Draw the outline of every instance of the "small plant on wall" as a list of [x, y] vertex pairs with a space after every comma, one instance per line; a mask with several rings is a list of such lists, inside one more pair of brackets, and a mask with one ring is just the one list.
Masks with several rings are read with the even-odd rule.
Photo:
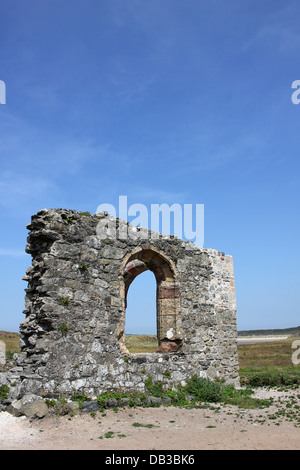
[[87, 265], [83, 263], [79, 265], [79, 270], [82, 272], [84, 272], [88, 270], [88, 265]]
[[68, 325], [65, 323], [61, 323], [58, 327], [58, 329], [61, 333], [63, 337], [65, 337], [68, 331]]
[[68, 305], [70, 301], [69, 297], [61, 297], [60, 299], [59, 297], [59, 301], [62, 305], [66, 306]]

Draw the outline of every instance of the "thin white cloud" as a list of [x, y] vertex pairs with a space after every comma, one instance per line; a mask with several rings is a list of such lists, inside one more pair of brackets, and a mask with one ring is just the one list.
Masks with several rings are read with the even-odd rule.
[[138, 200], [134, 201], [130, 199], [130, 203], [134, 202], [135, 203], [145, 203], [145, 201], [150, 203], [157, 204], [167, 203], [169, 204], [187, 202], [188, 197], [186, 192], [180, 192], [168, 191], [163, 189], [152, 187], [139, 186], [135, 186], [135, 190], [134, 192]]
[[0, 248], [0, 256], [11, 257], [20, 257], [27, 256], [26, 252], [24, 250], [14, 249], [4, 249]]
[[283, 4], [279, 9], [271, 10], [265, 22], [247, 42], [242, 46], [242, 50], [246, 50], [254, 46], [266, 47], [268, 44], [282, 53], [288, 53], [289, 51], [293, 51], [298, 48], [300, 36], [299, 33], [297, 16], [298, 10], [298, 4], [292, 2], [291, 3]]
[[28, 200], [35, 200], [43, 196], [50, 191], [56, 190], [56, 187], [54, 183], [46, 178], [40, 177], [20, 175], [16, 174], [11, 171], [5, 171], [0, 174], [0, 205], [9, 208], [13, 208], [22, 207]]

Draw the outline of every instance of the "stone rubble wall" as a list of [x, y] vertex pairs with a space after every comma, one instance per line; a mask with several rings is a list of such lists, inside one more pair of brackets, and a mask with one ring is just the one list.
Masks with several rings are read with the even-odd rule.
[[[195, 374], [205, 377], [222, 379], [226, 382], [238, 385], [238, 369], [235, 290], [232, 257], [216, 250], [196, 247], [193, 243], [139, 229], [125, 222], [102, 213], [94, 215], [63, 209], [45, 209], [32, 216], [26, 251], [32, 255], [32, 263], [23, 279], [27, 282], [24, 313], [26, 317], [20, 328], [22, 338], [20, 342], [21, 350], [13, 374], [20, 377], [17, 387], [19, 397], [31, 392], [41, 396], [54, 397], [81, 392], [93, 396], [108, 390], [144, 390], [147, 377], [151, 375], [153, 382], [161, 381], [167, 386], [177, 386]], [[162, 352], [132, 354], [127, 351], [124, 342], [124, 327], [126, 312], [126, 292], [133, 276], [146, 269], [152, 269], [158, 282], [158, 333]], [[116, 239], [99, 237], [98, 224], [107, 221], [116, 225]], [[124, 241], [124, 230], [128, 230], [129, 237]], [[141, 239], [141, 235], [147, 235], [147, 239]]]

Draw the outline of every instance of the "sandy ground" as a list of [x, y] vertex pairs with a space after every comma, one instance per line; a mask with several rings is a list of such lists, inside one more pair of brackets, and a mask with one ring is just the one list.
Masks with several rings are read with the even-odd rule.
[[237, 340], [237, 344], [239, 345], [246, 344], [251, 344], [265, 342], [270, 342], [284, 340], [288, 338], [288, 336], [270, 336], [262, 337], [264, 336], [255, 337], [251, 336], [247, 337], [248, 336], [242, 337], [244, 336], [239, 336]]
[[[215, 406], [202, 409], [186, 409], [174, 407], [119, 409], [119, 411], [107, 410], [103, 413], [97, 412], [94, 417], [84, 413], [73, 417], [63, 416], [59, 417], [50, 415], [40, 420], [31, 421], [24, 417], [16, 418], [5, 412], [0, 412], [0, 449], [5, 450], [40, 450], [128, 450], [225, 450], [229, 449], [242, 450], [268, 449], [273, 450], [300, 450], [300, 427], [295, 427], [295, 423], [283, 420], [279, 426], [265, 416], [277, 410], [276, 405], [270, 408], [253, 410], [240, 410], [236, 407]], [[272, 395], [280, 399], [284, 392], [271, 392], [261, 389], [256, 394], [262, 398]]]

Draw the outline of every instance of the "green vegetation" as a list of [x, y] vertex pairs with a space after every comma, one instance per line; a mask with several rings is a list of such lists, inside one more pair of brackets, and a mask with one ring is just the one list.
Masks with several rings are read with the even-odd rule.
[[9, 391], [9, 387], [6, 385], [1, 385], [0, 388], [0, 403], [8, 398]]
[[81, 211], [80, 210], [79, 215], [84, 216], [91, 216], [90, 212], [88, 211]]
[[79, 402], [77, 403], [81, 404], [86, 401], [89, 401], [90, 399], [89, 397], [83, 394], [77, 393], [72, 396], [71, 400], [74, 401]]
[[222, 389], [222, 393], [221, 400], [224, 404], [228, 404], [238, 406], [238, 408], [251, 409], [259, 409], [268, 407], [273, 404], [273, 398], [267, 399], [259, 399], [251, 397], [253, 390], [248, 388], [246, 389], [235, 389], [234, 386], [227, 386]]
[[82, 273], [83, 272], [88, 270], [88, 265], [87, 265], [83, 263], [79, 265], [79, 269]]
[[290, 337], [285, 340], [281, 340], [243, 345], [239, 345], [238, 348], [240, 371], [239, 372], [242, 385], [247, 385], [255, 387], [260, 386], [274, 386], [300, 384], [300, 365], [293, 365], [291, 359], [293, 350], [291, 346], [296, 337]]
[[61, 333], [63, 337], [66, 336], [66, 335], [68, 331], [68, 325], [65, 323], [61, 323], [58, 327], [58, 329]]
[[[162, 403], [166, 406], [177, 406], [191, 408], [203, 407], [210, 403], [219, 403], [235, 405], [241, 408], [262, 408], [270, 406], [273, 400], [264, 400], [252, 398], [253, 390], [249, 389], [236, 389], [232, 386], [225, 386], [220, 383], [204, 378], [195, 375], [188, 381], [186, 386], [178, 385], [177, 389], [169, 387], [165, 387], [162, 382], [153, 383], [152, 375], [148, 375], [145, 381], [145, 386], [148, 392], [147, 394], [130, 392], [108, 392], [100, 394], [97, 398], [99, 406], [99, 410], [103, 410], [112, 405], [118, 406], [122, 405], [122, 399], [126, 398], [126, 406], [133, 407], [139, 406], [150, 407], [155, 407]], [[160, 398], [161, 402], [150, 402], [146, 400], [147, 396]], [[107, 401], [112, 401], [109, 405]], [[77, 399], [76, 396], [72, 399]]]
[[62, 297], [57, 300], [63, 305], [66, 306], [68, 305], [70, 301], [69, 297]]
[[158, 427], [152, 424], [144, 424], [136, 422], [135, 422], [131, 425], [134, 427], [142, 427], [152, 429], [150, 428], [156, 427]]
[[300, 372], [299, 367], [297, 368], [292, 366], [286, 369], [276, 368], [272, 368], [265, 370], [261, 370], [258, 368], [247, 368], [240, 370], [241, 385], [252, 386], [250, 387], [269, 386], [271, 387], [284, 385], [288, 386], [300, 384]]
[[121, 438], [125, 438], [126, 436], [125, 434], [119, 433], [116, 434], [116, 433], [112, 431], [109, 431], [105, 433], [104, 436], [100, 436], [97, 438], [101, 439], [105, 438], [107, 439], [116, 437]]
[[178, 386], [178, 389], [165, 388], [161, 382], [153, 384], [151, 376], [149, 374], [144, 384], [151, 394], [151, 396], [170, 399], [170, 405], [177, 406], [181, 406], [190, 408], [199, 407], [206, 403], [221, 403], [235, 405], [241, 408], [262, 408], [270, 406], [274, 402], [270, 399], [266, 400], [252, 398], [253, 389], [235, 389], [234, 386], [225, 386], [218, 382], [211, 381], [210, 379], [199, 377], [195, 375], [188, 381], [186, 386]]
[[152, 380], [152, 376], [150, 374], [146, 377], [148, 378], [144, 381], [146, 389], [151, 393], [151, 396], [157, 397], [161, 397], [163, 393], [163, 386], [162, 382], [158, 382], [154, 384]]
[[67, 400], [63, 397], [57, 399], [46, 399], [45, 402], [50, 409], [51, 407], [55, 415], [59, 416], [68, 414], [69, 411], [68, 406]]
[[221, 401], [223, 392], [222, 387], [219, 383], [194, 375], [191, 379], [187, 381], [186, 389], [189, 394], [193, 396], [196, 400], [206, 402], [217, 402]]

